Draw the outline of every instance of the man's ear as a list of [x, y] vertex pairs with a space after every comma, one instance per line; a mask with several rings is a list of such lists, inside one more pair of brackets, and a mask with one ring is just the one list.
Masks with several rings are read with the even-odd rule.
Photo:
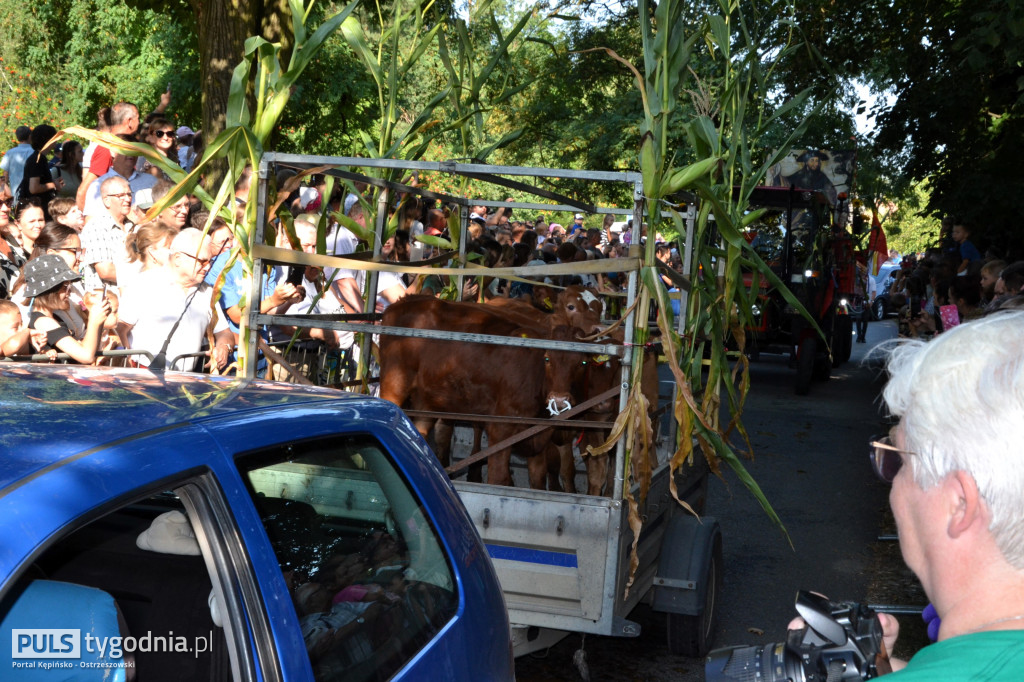
[[951, 538], [958, 538], [976, 524], [980, 524], [987, 529], [989, 518], [989, 514], [983, 503], [974, 477], [965, 471], [954, 471], [943, 483], [950, 512], [947, 532]]

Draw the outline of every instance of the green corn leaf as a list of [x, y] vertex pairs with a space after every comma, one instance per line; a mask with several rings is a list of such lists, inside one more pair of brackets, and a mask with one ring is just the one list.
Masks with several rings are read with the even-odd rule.
[[300, 40], [296, 34], [296, 48], [292, 52], [288, 71], [281, 85], [282, 88], [289, 88], [298, 78], [329, 36], [349, 19], [352, 13], [359, 4], [359, 0], [354, 0], [337, 13], [323, 22], [307, 40]]
[[442, 237], [433, 235], [420, 234], [413, 236], [414, 241], [417, 241], [432, 247], [444, 250], [455, 250], [456, 246], [450, 241]]
[[640, 165], [643, 181], [644, 194], [649, 197], [654, 197], [661, 184], [661, 175], [659, 166], [656, 159], [653, 134], [647, 132], [642, 141], [639, 156]]
[[524, 130], [522, 127], [507, 134], [496, 142], [481, 150], [474, 157], [486, 162], [486, 160], [495, 149], [504, 147], [516, 140], [523, 134]]
[[412, 53], [406, 59], [401, 69], [400, 77], [404, 78], [408, 74], [409, 70], [415, 66], [425, 51], [433, 45], [434, 41], [442, 26], [439, 22], [425, 35], [419, 39]]
[[341, 23], [341, 30], [344, 37], [349, 46], [370, 72], [378, 87], [382, 87], [384, 83], [384, 77], [376, 57], [367, 44], [359, 21], [354, 17], [349, 16]]

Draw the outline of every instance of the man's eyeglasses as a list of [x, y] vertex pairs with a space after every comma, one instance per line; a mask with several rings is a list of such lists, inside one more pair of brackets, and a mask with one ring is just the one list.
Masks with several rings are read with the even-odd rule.
[[0, 200], [0, 206], [3, 206], [9, 209], [12, 207], [13, 203], [13, 199], [9, 198], [10, 199]]
[[132, 197], [132, 193], [130, 192], [114, 193], [104, 195], [104, 197], [107, 197], [123, 199]]
[[176, 254], [184, 255], [195, 261], [200, 267], [204, 267], [212, 263], [212, 259], [201, 259], [197, 257], [185, 252], [177, 251]]
[[888, 483], [892, 483], [903, 464], [903, 455], [913, 455], [908, 451], [899, 449], [894, 446], [891, 438], [887, 435], [874, 438], [869, 444], [870, 449], [869, 453], [874, 473], [882, 480]]
[[170, 138], [175, 137], [174, 131], [169, 130], [165, 131], [157, 131], [153, 133], [154, 137], [158, 138], [158, 139], [166, 137]]

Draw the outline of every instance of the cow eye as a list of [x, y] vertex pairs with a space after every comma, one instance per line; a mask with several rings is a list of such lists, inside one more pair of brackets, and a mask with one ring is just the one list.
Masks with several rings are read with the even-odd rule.
[[574, 305], [573, 304], [569, 304], [566, 308], [570, 311], [575, 311], [576, 309]]

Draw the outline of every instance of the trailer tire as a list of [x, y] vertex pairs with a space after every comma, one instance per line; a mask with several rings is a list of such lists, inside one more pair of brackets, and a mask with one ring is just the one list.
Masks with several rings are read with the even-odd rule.
[[814, 369], [817, 346], [816, 339], [812, 336], [807, 336], [800, 341], [797, 354], [797, 364], [796, 368], [797, 374], [794, 388], [797, 395], [805, 395], [809, 392], [814, 373]]
[[723, 575], [723, 565], [721, 536], [717, 535], [712, 551], [709, 555], [707, 569], [707, 580], [703, 581], [703, 592], [700, 596], [704, 606], [700, 614], [694, 615], [675, 613], [667, 613], [667, 642], [670, 652], [674, 655], [696, 658], [704, 658], [711, 649], [717, 620], [717, 602], [721, 595]]

